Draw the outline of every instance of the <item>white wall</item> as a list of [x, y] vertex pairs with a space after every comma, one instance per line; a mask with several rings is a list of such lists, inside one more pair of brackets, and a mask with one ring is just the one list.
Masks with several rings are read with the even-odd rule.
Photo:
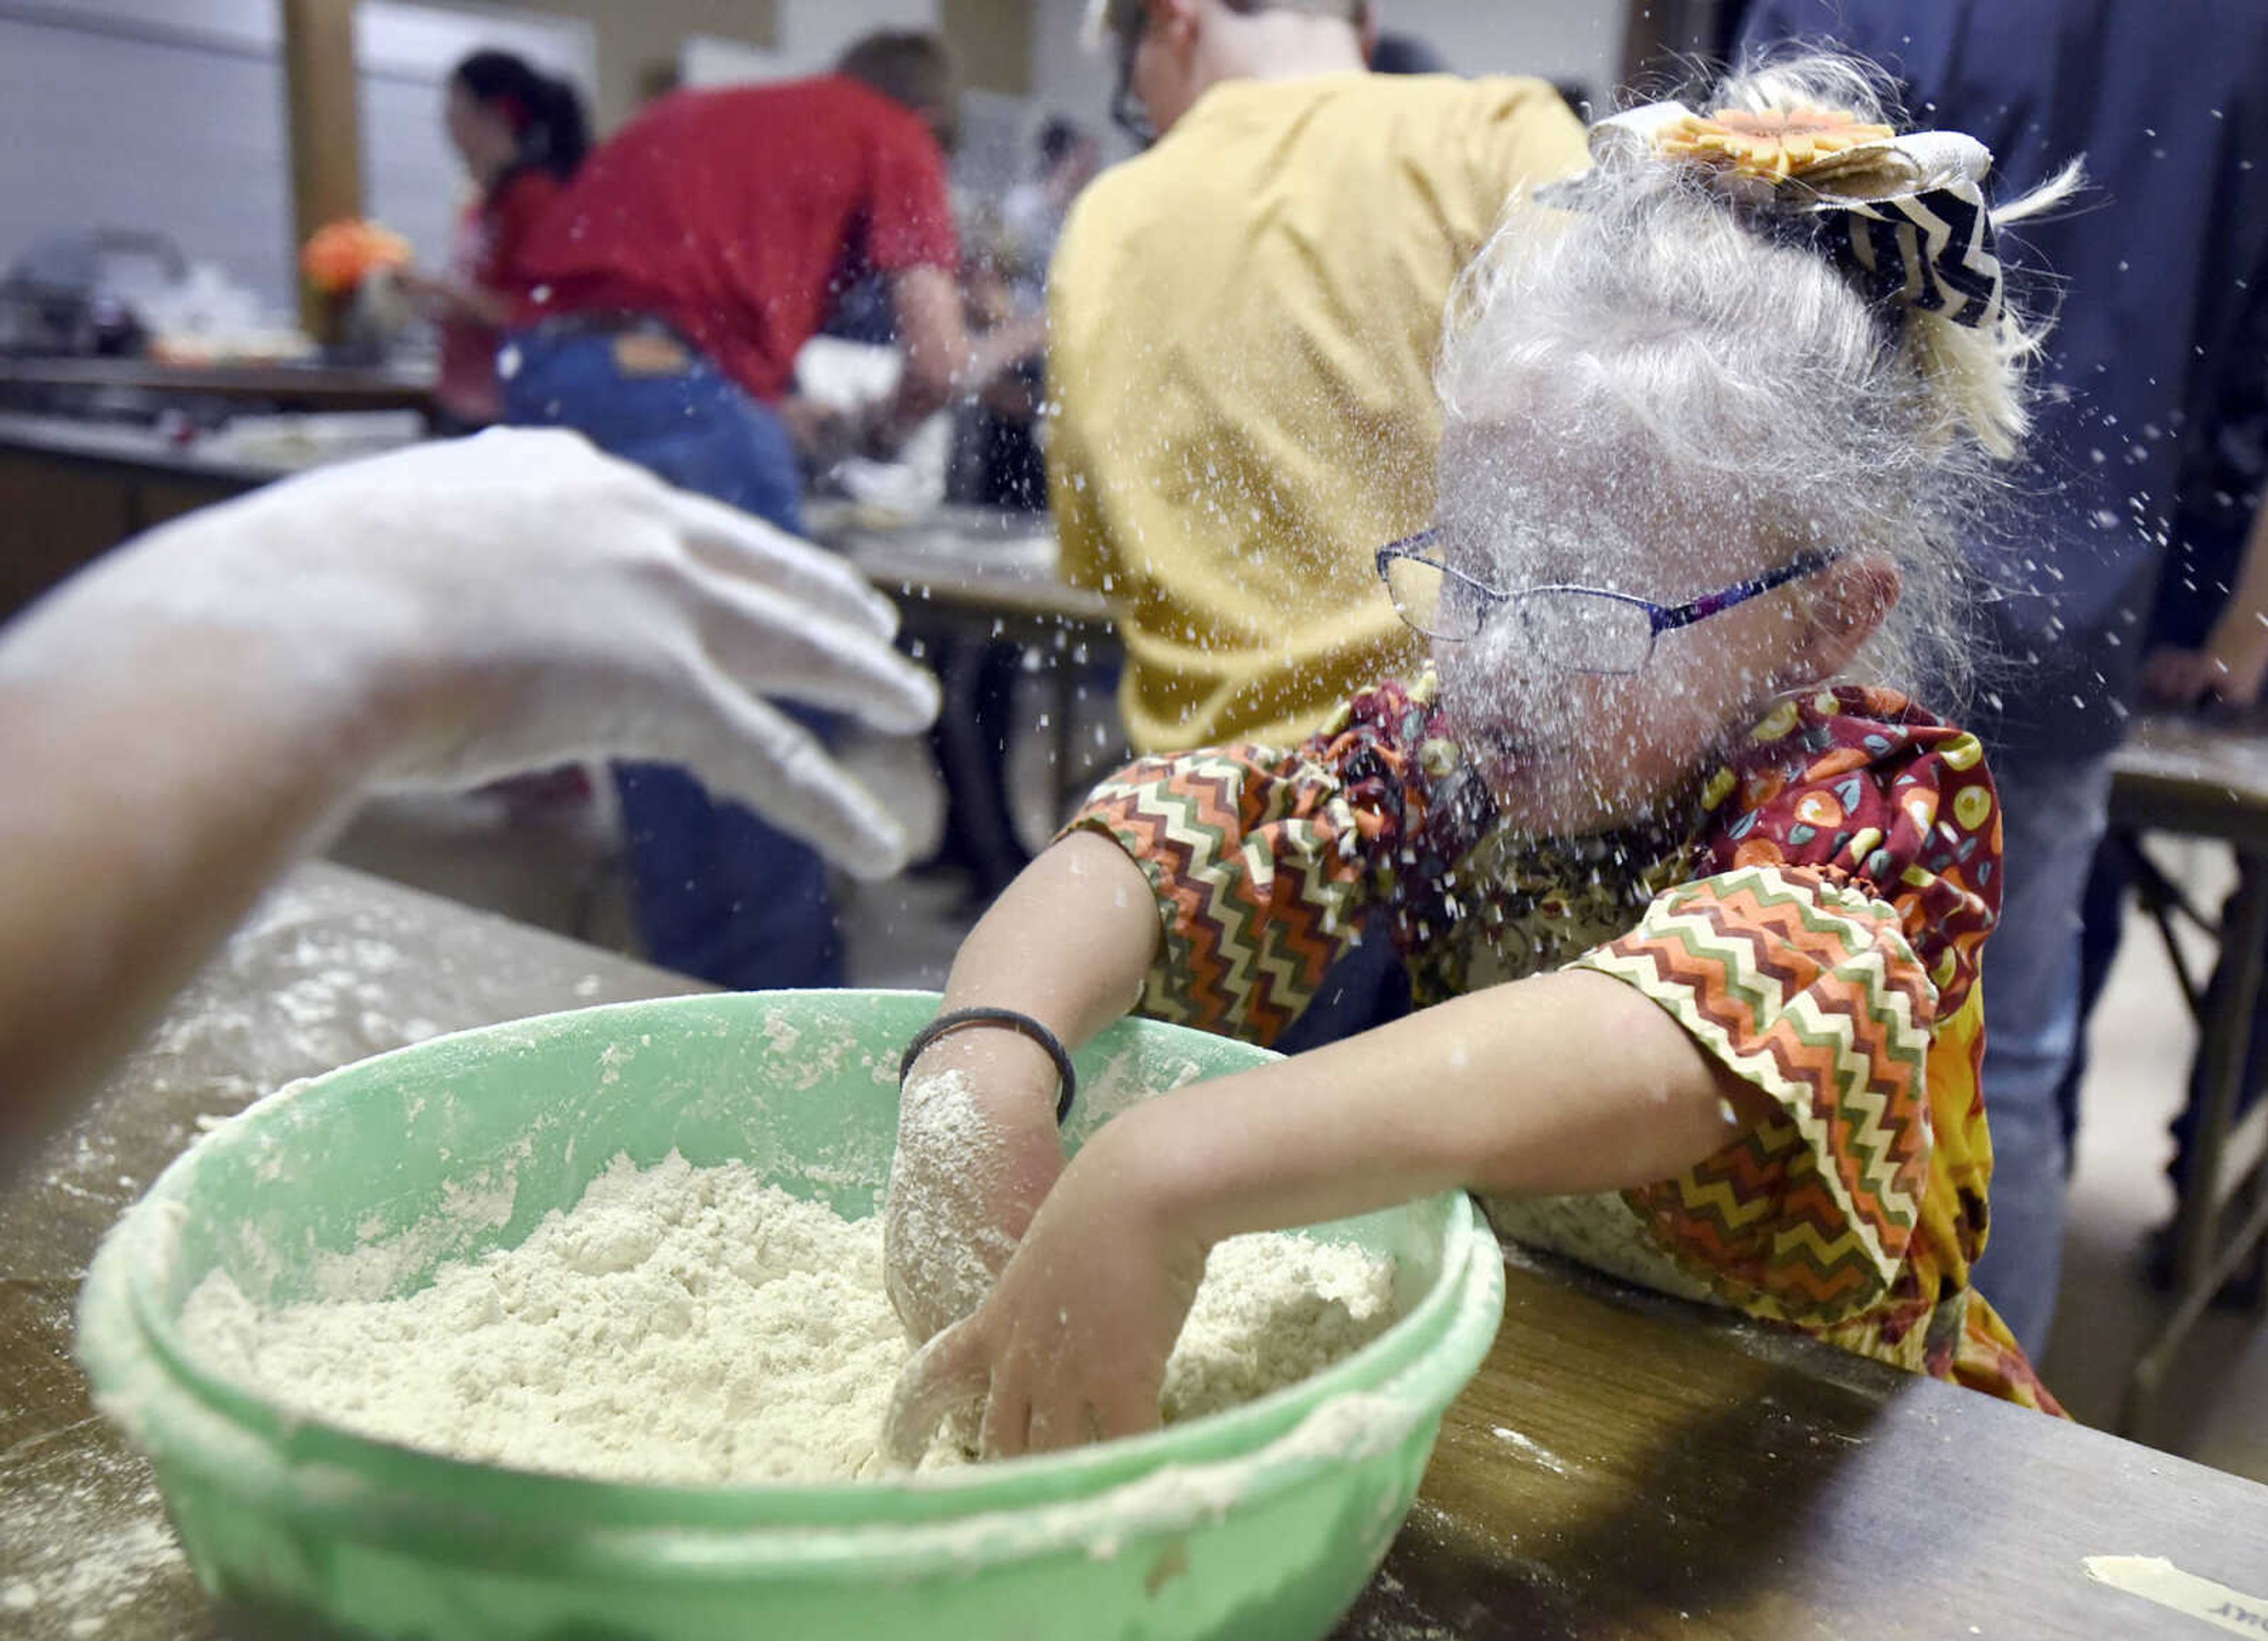
[[[1617, 77], [1626, 11], [1625, 0], [1382, 0], [1378, 9], [1382, 28], [1419, 35], [1440, 51], [1456, 71], [1468, 74], [1519, 73], [1585, 83], [1595, 98], [1609, 95]], [[1082, 28], [1088, 0], [1037, 0], [1034, 41], [1034, 92], [1037, 102], [1084, 121], [1099, 133], [1107, 129], [1113, 70], [1102, 58], [1082, 49]]]
[[800, 71], [816, 71], [830, 65], [852, 41], [871, 32], [882, 29], [935, 29], [939, 23], [938, 0], [780, 0], [777, 9], [777, 48], [784, 60]]
[[1513, 73], [1583, 82], [1595, 99], [1610, 96], [1617, 77], [1627, 9], [1623, 0], [1385, 0], [1379, 11], [1383, 29], [1418, 35], [1440, 51], [1455, 71], [1465, 74]]
[[274, 8], [265, 0], [82, 0], [65, 23], [55, 8], [0, 7], [0, 266], [43, 241], [104, 228], [164, 231], [193, 259], [217, 262], [283, 312], [291, 295], [282, 77], [274, 47]]
[[1114, 158], [1129, 149], [1108, 119], [1115, 70], [1103, 55], [1084, 49], [1084, 23], [1088, 0], [1035, 0], [1032, 57], [1034, 100], [1046, 110], [1071, 117], [1096, 134]]
[[681, 53], [681, 71], [686, 84], [696, 86], [792, 77], [821, 71], [830, 66], [849, 44], [870, 32], [885, 29], [917, 30], [937, 28], [939, 19], [938, 0], [777, 0], [775, 48], [764, 50], [712, 37], [688, 38]]
[[[278, 16], [274, 0], [72, 0], [69, 6], [0, 0], [0, 267], [41, 240], [108, 227], [154, 230], [173, 237], [192, 260], [214, 262], [282, 317], [292, 312], [296, 290]], [[505, 10], [450, 13], [390, 0], [364, 0], [357, 13], [367, 210], [409, 236], [425, 260], [445, 259], [464, 185], [440, 126], [439, 92], [448, 69], [464, 53], [487, 43], [518, 50], [590, 85], [593, 55], [589, 26]]]

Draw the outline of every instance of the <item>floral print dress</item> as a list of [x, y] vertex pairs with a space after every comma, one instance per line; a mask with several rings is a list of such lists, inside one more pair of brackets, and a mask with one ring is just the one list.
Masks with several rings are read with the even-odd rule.
[[1556, 968], [1587, 968], [1630, 984], [1671, 1014], [1713, 1058], [1768, 1096], [1778, 1114], [1675, 1179], [1602, 1196], [1486, 1201], [1499, 1231], [1646, 1286], [1735, 1308], [1878, 1359], [2055, 1413], [2060, 1409], [1968, 1274], [1985, 1242], [1991, 1151], [1977, 1077], [1984, 1046], [1977, 964], [1999, 900], [2000, 816], [1978, 742], [1889, 690], [1843, 687], [1780, 701], [1720, 767], [1648, 827], [1580, 840], [1528, 837], [1500, 820], [1440, 712], [1429, 678], [1363, 694], [1297, 749], [1232, 747], [1139, 761], [1099, 787], [1071, 826], [1109, 835], [1141, 866], [1157, 894], [1165, 934], [1142, 1004], [1152, 1016], [1267, 1044], [1294, 1021], [1366, 922], [1383, 912], [1420, 1005]]

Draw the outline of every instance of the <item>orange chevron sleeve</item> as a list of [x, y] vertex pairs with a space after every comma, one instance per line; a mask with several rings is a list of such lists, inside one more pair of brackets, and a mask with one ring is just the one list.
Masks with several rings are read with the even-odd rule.
[[1365, 911], [1379, 892], [1364, 843], [1364, 821], [1325, 767], [1301, 758], [1249, 747], [1139, 761], [1097, 789], [1070, 828], [1108, 835], [1142, 868], [1157, 896], [1165, 934], [1145, 990], [1143, 1013], [1266, 1045], [1291, 1026], [1311, 1001], [1330, 965], [1355, 937]]
[[1815, 1328], [1883, 1306], [1911, 1276], [1907, 1267], [1931, 1183], [1933, 1118], [1927, 1073], [1939, 996], [1903, 929], [1899, 911], [1837, 872], [1815, 868], [1747, 867], [1702, 879], [1660, 895], [1635, 929], [1575, 963], [1632, 984], [1670, 1013], [1712, 1057], [1771, 1096], [1781, 1113], [1681, 1176], [1624, 1195], [1664, 1250], [1729, 1303], [1757, 1315]]
[[1113, 839], [1144, 870], [1157, 896], [1165, 935], [1141, 1004], [1145, 1014], [1266, 1045], [1274, 1041], [1306, 1010], [1332, 962], [1357, 939], [1366, 914], [1392, 895], [1399, 851], [1425, 825], [1431, 791], [1423, 755], [1436, 725], [1427, 684], [1384, 684], [1343, 707], [1322, 732], [1290, 753], [1244, 745], [1139, 761], [1098, 787], [1067, 830], [1095, 830]]

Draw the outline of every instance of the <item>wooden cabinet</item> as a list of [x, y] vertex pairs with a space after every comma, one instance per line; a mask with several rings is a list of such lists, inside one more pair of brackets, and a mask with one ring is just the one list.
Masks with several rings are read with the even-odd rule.
[[209, 475], [75, 455], [0, 442], [0, 619], [5, 619], [80, 567], [144, 529], [253, 488], [256, 481], [247, 475], [219, 471]]

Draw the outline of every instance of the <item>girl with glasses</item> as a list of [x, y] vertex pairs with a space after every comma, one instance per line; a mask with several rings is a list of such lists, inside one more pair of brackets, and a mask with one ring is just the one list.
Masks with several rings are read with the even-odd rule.
[[[1438, 377], [1446, 415], [1435, 527], [1379, 554], [1382, 591], [1432, 643], [1432, 670], [1360, 695], [1304, 746], [1238, 746], [1139, 762], [1108, 782], [969, 937], [940, 1017], [909, 1060], [890, 1259], [895, 1297], [927, 1347], [908, 1371], [893, 1436], [910, 1442], [954, 1404], [983, 1402], [983, 1446], [1009, 1454], [1152, 1427], [1161, 1372], [1211, 1246], [1226, 1236], [1366, 1211], [1448, 1188], [1477, 1192], [1502, 1232], [1646, 1286], [1733, 1308], [1881, 1360], [2054, 1412], [2055, 1402], [1967, 1273], [1985, 1237], [1991, 1152], [1979, 1100], [1980, 958], [2000, 900], [1999, 814], [1978, 743], [1915, 699], [1953, 700], [1962, 667], [1958, 538], [2023, 429], [2022, 366], [2037, 342], [2005, 301], [1992, 225], [2043, 207], [2071, 183], [1988, 212], [1982, 147], [1954, 133], [1895, 134], [1870, 70], [1819, 57], [1771, 64], [1719, 85], [1704, 109], [1654, 104], [1594, 131], [1594, 170], [1501, 232], [1462, 283]], [[1110, 1122], [1067, 1166], [1053, 1129], [1059, 1055], [1129, 1009], [1268, 1043], [1298, 1019], [1332, 960], [1382, 911], [1420, 1004], [1410, 1017], [1263, 1069], [1160, 1094]]]

